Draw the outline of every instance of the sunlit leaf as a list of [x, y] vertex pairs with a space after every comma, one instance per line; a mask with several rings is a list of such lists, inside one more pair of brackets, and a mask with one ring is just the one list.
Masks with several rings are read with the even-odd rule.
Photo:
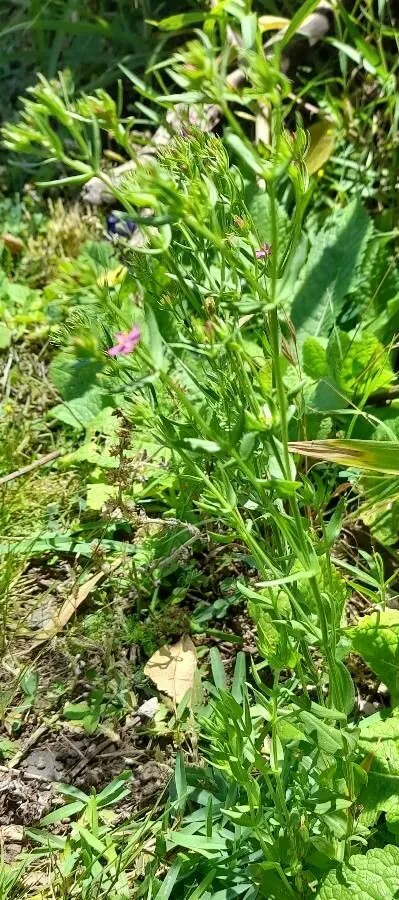
[[258, 21], [258, 25], [261, 31], [265, 32], [277, 30], [288, 27], [290, 20], [286, 18], [280, 16], [274, 15], [265, 15], [259, 17]]
[[313, 174], [321, 169], [327, 161], [333, 152], [334, 148], [335, 138], [333, 123], [327, 120], [322, 120], [311, 125], [309, 129], [310, 137], [310, 146], [305, 161], [309, 174]]
[[327, 441], [291, 442], [288, 449], [292, 452], [326, 461], [370, 471], [399, 475], [399, 442], [383, 442], [368, 440], [348, 440], [332, 439]]

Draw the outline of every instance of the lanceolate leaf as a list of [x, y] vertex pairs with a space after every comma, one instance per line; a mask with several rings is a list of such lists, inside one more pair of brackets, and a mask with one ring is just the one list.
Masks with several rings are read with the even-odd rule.
[[372, 471], [395, 475], [399, 475], [399, 442], [363, 440], [346, 440], [332, 439], [327, 441], [291, 442], [289, 446], [290, 451], [302, 455], [357, 468], [368, 471]]
[[298, 343], [302, 344], [307, 336], [327, 336], [343, 305], [343, 301], [351, 286], [364, 253], [371, 226], [370, 221], [360, 204], [356, 201], [345, 208], [330, 216], [325, 226], [318, 234], [313, 236], [311, 249], [299, 281], [299, 285], [291, 307], [291, 318], [296, 330]]

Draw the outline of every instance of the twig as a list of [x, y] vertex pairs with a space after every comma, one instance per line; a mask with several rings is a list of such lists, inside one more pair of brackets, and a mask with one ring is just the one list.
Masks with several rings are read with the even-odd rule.
[[70, 770], [68, 774], [71, 779], [76, 778], [85, 768], [91, 761], [97, 757], [100, 757], [100, 754], [114, 743], [113, 741], [108, 738], [99, 745], [98, 745], [90, 752], [87, 755], [84, 759], [75, 764], [75, 766]]
[[50, 726], [54, 724], [59, 719], [59, 715], [55, 714], [49, 719], [47, 723], [43, 723], [31, 733], [23, 748], [17, 751], [17, 752], [8, 763], [8, 768], [13, 769], [17, 768], [19, 764], [28, 752], [48, 730]]
[[64, 451], [57, 450], [49, 453], [28, 465], [21, 468], [0, 478], [0, 486], [7, 483], [33, 471], [38, 468], [47, 464], [65, 454]]
[[395, 385], [372, 393], [367, 397], [367, 405], [382, 406], [389, 402], [399, 398], [399, 385]]
[[9, 352], [8, 358], [3, 372], [2, 382], [1, 384], [3, 393], [6, 394], [8, 378], [11, 368], [13, 360], [13, 352], [12, 347]]

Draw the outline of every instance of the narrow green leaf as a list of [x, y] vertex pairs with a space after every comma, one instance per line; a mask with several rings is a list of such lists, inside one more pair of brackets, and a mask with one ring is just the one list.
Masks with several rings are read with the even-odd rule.
[[260, 588], [267, 588], [279, 586], [285, 584], [289, 584], [300, 581], [307, 580], [317, 575], [317, 571], [313, 569], [303, 570], [300, 569], [291, 573], [286, 576], [282, 576], [278, 578], [266, 581], [258, 582], [257, 585]]
[[181, 867], [183, 863], [183, 859], [176, 859], [171, 866], [167, 873], [157, 894], [157, 900], [168, 900], [171, 896], [173, 889], [179, 875]]
[[84, 826], [76, 823], [76, 828], [78, 832], [85, 842], [93, 849], [99, 854], [103, 854], [106, 849], [106, 845], [101, 841], [94, 835]]
[[69, 804], [67, 804], [52, 811], [41, 820], [41, 825], [47, 825], [57, 823], [78, 813], [84, 808], [85, 804], [81, 801], [76, 801]]
[[176, 760], [175, 769], [175, 783], [177, 796], [180, 803], [185, 802], [187, 794], [187, 783], [185, 770], [184, 761], [182, 754], [178, 753]]
[[232, 696], [239, 704], [242, 700], [246, 676], [246, 662], [245, 655], [242, 651], [237, 654], [232, 684], [231, 691]]
[[145, 311], [145, 318], [148, 331], [148, 348], [153, 362], [156, 369], [159, 370], [162, 368], [163, 360], [163, 343], [154, 311], [150, 305], [147, 305]]
[[198, 11], [194, 11], [192, 12], [188, 12], [176, 14], [165, 18], [159, 21], [150, 21], [150, 24], [156, 25], [160, 30], [167, 31], [175, 31], [187, 28], [200, 23], [203, 22], [206, 17], [206, 13]]
[[289, 42], [296, 33], [306, 18], [313, 13], [315, 9], [319, 6], [319, 0], [306, 0], [304, 2], [293, 16], [287, 29], [283, 34], [280, 46], [283, 49]]
[[216, 869], [211, 869], [205, 876], [200, 883], [195, 889], [188, 897], [188, 900], [199, 900], [203, 896], [205, 892], [212, 883], [215, 877], [216, 873]]
[[193, 450], [202, 450], [208, 453], [213, 454], [221, 451], [220, 445], [217, 442], [209, 440], [197, 438], [186, 438], [183, 442], [187, 445]]
[[257, 155], [251, 147], [239, 136], [235, 133], [227, 129], [225, 131], [225, 139], [227, 144], [230, 148], [248, 168], [256, 174], [265, 177], [266, 164], [262, 165]]
[[216, 647], [212, 647], [210, 651], [210, 657], [212, 673], [213, 678], [216, 688], [221, 689], [226, 689], [226, 677], [224, 668], [220, 654]]

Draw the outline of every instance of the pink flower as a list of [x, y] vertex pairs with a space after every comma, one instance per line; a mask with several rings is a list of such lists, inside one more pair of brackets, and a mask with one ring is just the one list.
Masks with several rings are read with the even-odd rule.
[[137, 325], [133, 325], [130, 331], [126, 333], [116, 333], [115, 337], [117, 341], [116, 345], [108, 349], [107, 352], [109, 356], [114, 357], [120, 355], [127, 355], [133, 351], [137, 345], [140, 339], [140, 330]]
[[266, 259], [271, 256], [272, 249], [271, 245], [265, 242], [261, 245], [261, 247], [260, 248], [255, 250], [255, 255], [257, 259]]

